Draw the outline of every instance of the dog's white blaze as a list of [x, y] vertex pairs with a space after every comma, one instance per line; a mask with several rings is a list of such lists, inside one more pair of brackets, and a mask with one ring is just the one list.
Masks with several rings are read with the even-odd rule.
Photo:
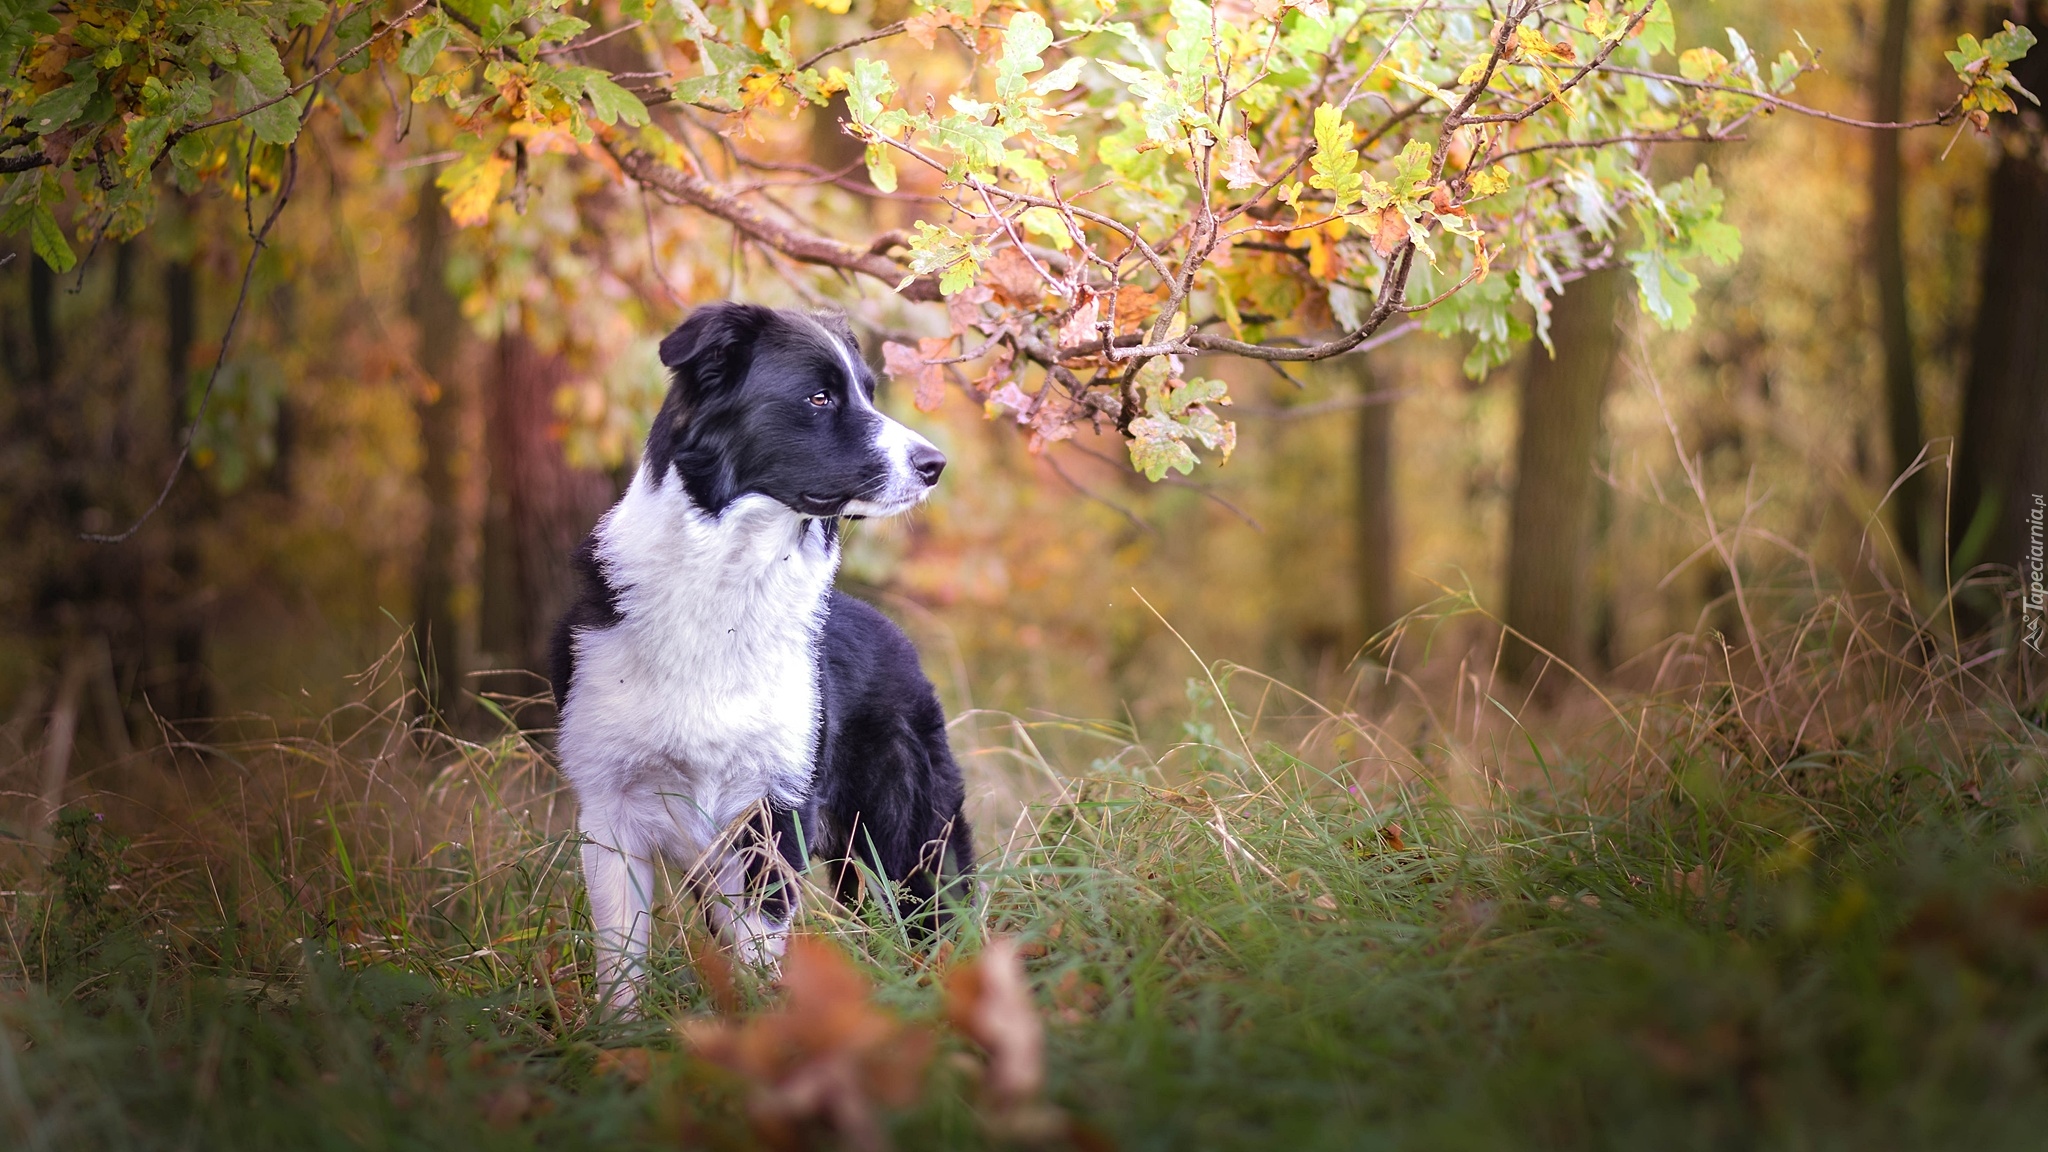
[[861, 393], [861, 377], [851, 349], [822, 323], [812, 318], [812, 324], [836, 352], [845, 370], [850, 393]]
[[[815, 651], [839, 551], [813, 522], [764, 495], [742, 495], [714, 520], [697, 508], [673, 473], [657, 488], [643, 470], [596, 530], [598, 560], [616, 593], [620, 622], [574, 636], [576, 672], [560, 721], [558, 744], [563, 771], [579, 798], [594, 923], [604, 946], [600, 980], [615, 1007], [632, 1003], [638, 956], [646, 950], [654, 856], [677, 860], [718, 884], [720, 832], [764, 797], [791, 808], [807, 799], [820, 724]], [[738, 934], [760, 942], [752, 951], [772, 957], [774, 928], [748, 922]]]
[[928, 494], [929, 488], [911, 466], [910, 455], [918, 445], [937, 450], [928, 440], [876, 408], [861, 385], [861, 377], [851, 349], [820, 322], [813, 320], [813, 324], [837, 354], [847, 374], [849, 403], [855, 410], [870, 413], [877, 421], [873, 443], [877, 451], [887, 462], [888, 478], [881, 490], [870, 497], [849, 502], [844, 511], [849, 515], [879, 517], [899, 513], [921, 502]]

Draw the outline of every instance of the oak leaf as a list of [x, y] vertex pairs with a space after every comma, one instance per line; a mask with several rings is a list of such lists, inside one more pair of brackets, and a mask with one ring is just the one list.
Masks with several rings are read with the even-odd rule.
[[988, 1057], [987, 1089], [998, 1106], [1012, 1106], [1035, 1100], [1044, 1082], [1044, 1035], [1014, 939], [998, 936], [973, 961], [955, 970], [946, 981], [946, 1009], [949, 1022], [983, 1049]]
[[902, 1107], [915, 1100], [936, 1042], [930, 1030], [908, 1024], [874, 1004], [870, 982], [841, 950], [817, 937], [792, 938], [782, 964], [784, 1005], [742, 1021], [697, 1018], [679, 1025], [680, 1038], [697, 1057], [736, 1073], [751, 1086], [747, 1109], [757, 1136], [770, 1145], [786, 1148], [806, 1144], [805, 1135], [822, 1129], [858, 1152], [874, 1152], [888, 1145], [877, 1112], [878, 1106]]
[[1401, 209], [1395, 205], [1390, 205], [1381, 211], [1378, 226], [1373, 237], [1373, 247], [1380, 256], [1387, 257], [1410, 235], [1409, 223]]
[[1229, 188], [1235, 190], [1257, 186], [1263, 182], [1257, 170], [1257, 154], [1247, 137], [1238, 134], [1227, 141], [1224, 150], [1224, 160], [1220, 172]]
[[943, 400], [943, 365], [933, 362], [944, 357], [952, 342], [952, 337], [920, 337], [916, 348], [897, 342], [886, 342], [883, 349], [886, 371], [890, 376], [910, 383], [913, 389], [913, 404], [919, 411], [928, 412], [935, 410]]

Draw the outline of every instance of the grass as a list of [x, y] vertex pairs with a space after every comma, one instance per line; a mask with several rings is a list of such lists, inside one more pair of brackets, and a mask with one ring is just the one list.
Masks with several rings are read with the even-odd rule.
[[[992, 932], [1021, 937], [1048, 1041], [1046, 1097], [1076, 1122], [1038, 1144], [1128, 1148], [2035, 1148], [2048, 1124], [2048, 735], [2009, 658], [1973, 664], [1898, 606], [1821, 597], [1747, 648], [1677, 645], [1602, 695], [1579, 691], [1540, 718], [1491, 681], [1486, 652], [1447, 643], [1420, 660], [1428, 617], [1393, 639], [1421, 680], [1369, 675], [1352, 700], [1324, 707], [1241, 669], [1195, 665], [1181, 732], [1152, 740], [1112, 725], [968, 715], [957, 730], [981, 795], [987, 897], [956, 943], [965, 956]], [[669, 1022], [714, 1011], [690, 964], [701, 942], [674, 930], [659, 953], [648, 1022], [597, 1020], [568, 803], [525, 735], [461, 743], [408, 722], [402, 694], [373, 675], [359, 709], [297, 728], [246, 721], [201, 770], [153, 761], [103, 770], [62, 823], [51, 867], [18, 857], [0, 952], [0, 1139], [9, 1148], [749, 1148], [748, 1085], [679, 1045]], [[965, 1148], [1033, 1144], [980, 1109], [972, 1045], [948, 1032], [916, 1102], [887, 1116], [898, 1147]], [[936, 1022], [946, 955], [919, 954], [895, 923], [812, 898], [806, 924], [857, 954], [888, 1011]], [[741, 974], [743, 1012], [771, 1003], [776, 993]]]

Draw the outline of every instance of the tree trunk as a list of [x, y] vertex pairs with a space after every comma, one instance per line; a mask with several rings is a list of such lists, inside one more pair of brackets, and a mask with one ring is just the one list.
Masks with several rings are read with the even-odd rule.
[[[188, 463], [192, 475], [182, 477], [163, 511], [172, 535], [169, 566], [171, 571], [169, 683], [154, 704], [159, 713], [172, 723], [191, 724], [214, 713], [212, 686], [207, 660], [211, 608], [205, 577], [201, 533], [215, 514], [217, 502], [207, 479]], [[171, 448], [174, 455], [182, 444], [191, 419], [186, 402], [190, 383], [192, 350], [196, 340], [198, 305], [198, 275], [191, 259], [169, 261], [164, 268], [163, 287], [167, 316], [165, 354]]]
[[494, 683], [491, 688], [523, 696], [545, 697], [546, 646], [554, 621], [565, 611], [575, 590], [571, 554], [619, 492], [611, 477], [602, 473], [573, 469], [566, 460], [556, 428], [555, 392], [568, 378], [568, 367], [560, 358], [541, 351], [512, 324], [499, 340], [497, 380], [486, 406], [490, 486], [484, 527], [483, 618], [484, 643], [497, 667], [527, 669], [537, 677]]
[[481, 546], [478, 433], [473, 374], [458, 370], [459, 340], [464, 327], [458, 301], [445, 283], [448, 222], [430, 177], [420, 184], [413, 227], [414, 266], [408, 304], [417, 331], [416, 364], [424, 376], [415, 405], [422, 443], [422, 481], [429, 504], [428, 524], [417, 566], [414, 619], [420, 681], [428, 713], [459, 729], [468, 719], [467, 675], [475, 668], [479, 637], [478, 559]]
[[[2023, 580], [2031, 578], [2029, 514], [2036, 497], [2048, 498], [2048, 270], [2048, 168], [2042, 161], [2044, 117], [2025, 102], [2019, 124], [2006, 123], [1999, 131], [2005, 151], [1990, 180], [1990, 215], [1980, 269], [1980, 297], [1966, 380], [1949, 523], [1957, 577], [1979, 564], [1995, 565], [2007, 577], [2017, 569]], [[2010, 606], [1985, 590], [1970, 590], [1958, 597], [1959, 623], [1972, 632], [2005, 618]], [[2016, 78], [2037, 94], [2048, 81], [2048, 55], [2037, 49], [2013, 68]], [[2048, 21], [2048, 4], [2037, 0], [2028, 8], [2029, 24], [2038, 28]]]
[[[1357, 410], [1355, 455], [1358, 606], [1362, 637], [1367, 644], [1393, 623], [1397, 613], [1393, 588], [1394, 561], [1391, 428], [1394, 412], [1391, 400], [1366, 403]], [[1376, 390], [1375, 376], [1365, 355], [1347, 357], [1359, 397], [1367, 398]]]
[[[1924, 446], [1914, 347], [1908, 307], [1906, 259], [1903, 238], [1904, 173], [1901, 155], [1901, 132], [1872, 132], [1871, 226], [1884, 370], [1884, 388], [1892, 474], [1884, 479], [1888, 484], [1912, 467]], [[1885, 122], [1898, 122], [1903, 112], [1907, 45], [1911, 23], [1911, 0], [1885, 0], [1874, 96], [1874, 119]], [[1917, 573], [1931, 549], [1922, 546], [1933, 538], [1925, 471], [1900, 480], [1891, 502], [1892, 520], [1906, 568]]]
[[[1550, 325], [1556, 355], [1532, 347], [1522, 381], [1515, 489], [1511, 509], [1506, 621], [1512, 629], [1561, 659], [1577, 662], [1584, 657], [1581, 588], [1590, 518], [1594, 454], [1600, 426], [1601, 408], [1617, 347], [1616, 308], [1624, 281], [1618, 269], [1597, 271], [1573, 284], [1554, 302]], [[1528, 681], [1540, 676], [1545, 664], [1536, 648], [1510, 637], [1503, 654], [1503, 669], [1513, 678]]]

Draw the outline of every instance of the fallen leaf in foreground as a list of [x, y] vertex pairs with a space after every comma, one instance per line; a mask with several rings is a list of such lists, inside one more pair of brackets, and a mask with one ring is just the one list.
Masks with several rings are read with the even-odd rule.
[[1022, 966], [1016, 941], [1006, 937], [992, 940], [974, 960], [955, 970], [946, 980], [946, 1011], [953, 1026], [980, 1046], [990, 1057], [986, 1084], [994, 1104], [1009, 1107], [1035, 1099], [1044, 1084], [1044, 1034]]
[[870, 982], [838, 948], [816, 937], [794, 937], [783, 962], [784, 1003], [780, 1008], [740, 1021], [698, 1018], [679, 1025], [681, 1039], [697, 1056], [739, 1074], [753, 1086], [747, 1107], [757, 1135], [774, 1148], [808, 1147], [823, 1128], [859, 1152], [875, 1152], [888, 1146], [876, 1106], [902, 1107], [915, 1100], [935, 1045], [931, 1032], [908, 1024], [873, 1005]]

